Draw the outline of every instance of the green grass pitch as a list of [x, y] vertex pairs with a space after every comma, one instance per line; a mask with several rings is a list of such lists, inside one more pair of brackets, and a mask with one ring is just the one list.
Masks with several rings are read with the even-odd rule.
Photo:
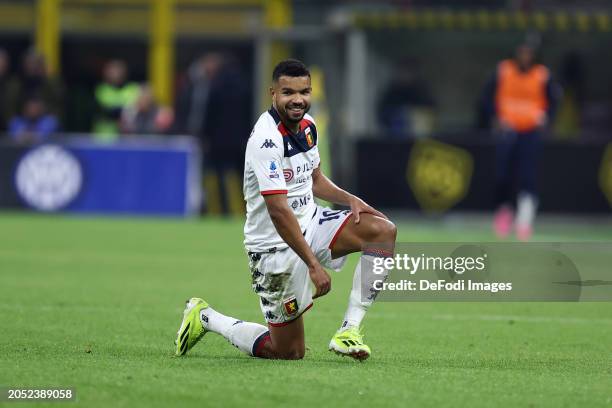
[[[198, 221], [65, 217], [8, 213], [0, 214], [0, 313], [2, 325], [0, 340], [0, 386], [29, 387], [76, 387], [78, 402], [66, 406], [105, 407], [233, 406], [240, 407], [384, 406], [473, 407], [509, 406], [528, 407], [612, 407], [612, 303], [377, 303], [365, 318], [365, 336], [374, 353], [364, 364], [327, 352], [328, 340], [342, 320], [357, 256], [353, 255], [342, 273], [332, 274], [333, 288], [329, 295], [317, 301], [305, 318], [308, 351], [303, 361], [269, 361], [249, 358], [212, 333], [184, 358], [173, 358], [173, 343], [185, 299], [200, 295], [222, 312], [246, 320], [263, 322], [256, 296], [251, 292], [246, 258], [242, 245], [242, 221], [213, 219]], [[484, 241], [493, 239], [485, 222], [444, 222], [413, 220], [399, 221], [399, 241]], [[612, 240], [610, 225], [546, 223], [538, 231], [541, 240]]]

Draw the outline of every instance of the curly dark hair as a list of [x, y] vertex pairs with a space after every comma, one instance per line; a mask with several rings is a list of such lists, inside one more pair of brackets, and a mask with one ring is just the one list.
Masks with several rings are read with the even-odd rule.
[[306, 76], [310, 77], [310, 73], [304, 63], [296, 59], [288, 59], [280, 62], [276, 65], [273, 71], [272, 78], [275, 83], [281, 76], [298, 77]]

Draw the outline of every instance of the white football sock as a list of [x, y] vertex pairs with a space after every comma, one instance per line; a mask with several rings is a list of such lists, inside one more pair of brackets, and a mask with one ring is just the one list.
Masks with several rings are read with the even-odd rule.
[[269, 340], [268, 328], [260, 324], [250, 322], [246, 322], [221, 314], [210, 307], [203, 309], [200, 313], [200, 320], [205, 329], [219, 334], [225, 338], [236, 347], [247, 354], [255, 356], [257, 347]]
[[353, 283], [349, 298], [348, 306], [344, 316], [344, 320], [340, 330], [355, 326], [359, 327], [369, 306], [369, 305], [361, 303], [361, 259], [356, 266], [353, 278]]
[[235, 322], [240, 320], [222, 314], [216, 311], [211, 307], [200, 310], [200, 320], [202, 324], [205, 329], [216, 333], [221, 335], [227, 338], [229, 330]]
[[[373, 264], [376, 257], [372, 255], [362, 255], [355, 269], [352, 288], [350, 293], [348, 307], [346, 311], [340, 331], [350, 327], [359, 327], [368, 309], [372, 304], [374, 299], [367, 299], [371, 294], [370, 289], [373, 285], [374, 279], [385, 279], [385, 275], [377, 275], [373, 273]], [[367, 271], [365, 279], [362, 280], [362, 267]], [[365, 295], [362, 298], [362, 287]]]
[[531, 226], [534, 220], [538, 204], [537, 198], [532, 194], [525, 192], [521, 192], [518, 197], [517, 202], [517, 211], [516, 224], [522, 226]]

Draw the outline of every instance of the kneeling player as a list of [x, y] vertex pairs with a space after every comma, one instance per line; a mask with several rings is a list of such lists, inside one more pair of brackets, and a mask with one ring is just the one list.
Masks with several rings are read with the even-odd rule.
[[[336, 186], [320, 171], [316, 124], [308, 113], [310, 107], [311, 85], [309, 70], [298, 60], [286, 60], [275, 66], [271, 90], [272, 108], [260, 116], [248, 141], [245, 159], [244, 193], [247, 204], [247, 218], [245, 226], [245, 245], [248, 252], [254, 290], [260, 297], [260, 306], [269, 327], [220, 314], [200, 298], [191, 298], [187, 303], [176, 342], [178, 355], [183, 355], [209, 331], [220, 334], [245, 353], [258, 357], [277, 359], [299, 359], [304, 356], [305, 346], [302, 314], [312, 306], [312, 300], [329, 293], [332, 281], [323, 267], [339, 270], [345, 262], [347, 254], [360, 251], [368, 244], [368, 250], [363, 252], [354, 274], [353, 285], [343, 323], [330, 342], [329, 348], [337, 353], [359, 359], [367, 359], [372, 351], [364, 342], [359, 328], [373, 297], [363, 299], [361, 292], [361, 266], [363, 262], [372, 262], [372, 257], [392, 257], [397, 229], [384, 215], [361, 200]], [[350, 207], [350, 211], [332, 210], [316, 205], [314, 197]], [[312, 294], [311, 281], [316, 289]]]

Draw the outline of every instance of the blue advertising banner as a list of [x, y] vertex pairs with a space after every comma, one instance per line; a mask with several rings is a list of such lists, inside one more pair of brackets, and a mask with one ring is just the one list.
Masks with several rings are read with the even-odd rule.
[[5, 145], [0, 147], [0, 207], [28, 207], [35, 210], [50, 212], [59, 211], [80, 213], [185, 216], [198, 213], [201, 199], [200, 156], [196, 142], [189, 138], [177, 137], [170, 139], [135, 138], [113, 144], [99, 144], [86, 139], [69, 139], [60, 142], [28, 147]]

